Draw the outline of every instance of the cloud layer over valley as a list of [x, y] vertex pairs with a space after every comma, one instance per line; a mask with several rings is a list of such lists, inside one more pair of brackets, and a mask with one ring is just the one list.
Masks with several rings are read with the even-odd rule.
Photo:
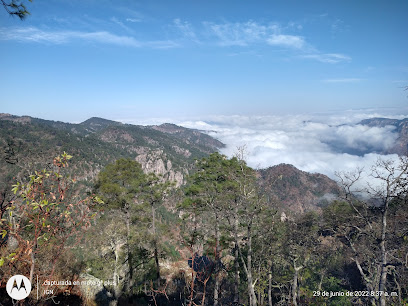
[[377, 112], [352, 111], [334, 114], [328, 114], [273, 116], [215, 116], [205, 120], [179, 122], [178, 124], [187, 127], [202, 130], [226, 144], [225, 148], [220, 151], [229, 157], [233, 156], [239, 146], [245, 145], [248, 153], [247, 161], [250, 166], [256, 168], [265, 168], [282, 163], [291, 164], [300, 169], [305, 171], [325, 174], [334, 179], [337, 171], [353, 171], [357, 168], [364, 167], [366, 175], [380, 156], [389, 159], [398, 159], [397, 154], [384, 155], [394, 144], [398, 136], [395, 126], [374, 127], [358, 124], [363, 119], [378, 117], [401, 119], [406, 116], [389, 113], [385, 115]]

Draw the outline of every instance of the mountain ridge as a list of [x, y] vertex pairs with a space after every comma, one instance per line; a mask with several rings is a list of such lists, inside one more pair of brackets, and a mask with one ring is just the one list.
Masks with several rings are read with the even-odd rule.
[[[153, 172], [161, 176], [165, 180], [175, 181], [177, 186], [183, 185], [187, 176], [194, 167], [194, 160], [205, 157], [225, 146], [218, 140], [198, 130], [182, 127], [171, 123], [143, 126], [123, 123], [98, 117], [92, 117], [80, 123], [69, 123], [0, 113], [0, 145], [4, 148], [0, 165], [3, 175], [0, 183], [10, 185], [13, 177], [22, 177], [22, 172], [18, 172], [6, 159], [39, 166], [50, 162], [50, 158], [65, 151], [74, 156], [72, 165], [74, 174], [83, 185], [83, 190], [90, 190], [94, 179], [103, 167], [119, 158], [129, 158], [139, 162], [145, 172]], [[270, 201], [276, 203], [284, 211], [294, 213], [303, 213], [309, 211], [319, 211], [332, 200], [339, 198], [340, 190], [336, 182], [322, 174], [305, 172], [289, 164], [282, 164], [258, 170], [259, 186]], [[408, 119], [373, 118], [364, 120], [357, 124], [382, 127], [389, 125], [399, 126], [403, 138], [406, 132]], [[14, 146], [14, 153], [9, 150]]]
[[[69, 123], [35, 118], [28, 116], [17, 116], [0, 113], [0, 145], [1, 149], [0, 168], [0, 194], [10, 193], [11, 185], [25, 177], [33, 171], [47, 167], [54, 157], [65, 151], [74, 156], [69, 170], [77, 179], [80, 189], [80, 193], [89, 192], [92, 188], [93, 181], [102, 168], [120, 158], [129, 158], [139, 162], [145, 172], [153, 172], [164, 179], [174, 181], [178, 187], [185, 182], [186, 176], [192, 169], [195, 159], [200, 159], [217, 150], [224, 145], [219, 141], [201, 133], [184, 128], [178, 127], [190, 140], [183, 139], [180, 135], [174, 135], [168, 131], [166, 126], [160, 128], [140, 126], [122, 123], [97, 117], [93, 117], [80, 123]], [[200, 139], [210, 140], [207, 142]]]
[[322, 208], [328, 205], [332, 200], [339, 199], [341, 192], [340, 188], [336, 182], [323, 174], [317, 173], [310, 173], [299, 169], [292, 165], [283, 163], [264, 169], [258, 170], [259, 180], [259, 184], [262, 191], [271, 202], [275, 202], [282, 211], [294, 213], [304, 213], [310, 211], [315, 211], [320, 212]]
[[390, 148], [380, 153], [385, 154], [393, 154], [404, 155], [408, 154], [408, 118], [398, 119], [394, 119], [378, 117], [376, 118], [364, 119], [357, 124], [359, 124], [371, 127], [378, 127], [393, 126], [398, 134], [398, 138], [396, 140], [394, 145]]

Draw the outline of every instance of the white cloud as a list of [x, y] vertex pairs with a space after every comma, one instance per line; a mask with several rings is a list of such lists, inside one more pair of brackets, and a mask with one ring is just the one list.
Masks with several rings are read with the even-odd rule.
[[339, 112], [274, 116], [244, 116], [240, 115], [228, 116], [219, 115], [192, 119], [157, 118], [146, 120], [119, 120], [123, 122], [137, 124], [160, 124], [166, 122], [171, 122], [186, 127], [200, 130], [222, 141], [227, 146], [220, 151], [230, 157], [234, 155], [238, 146], [246, 145], [248, 150], [247, 162], [253, 168], [265, 168], [283, 163], [291, 164], [304, 171], [322, 173], [337, 181], [335, 172], [344, 171], [355, 171], [358, 167], [366, 169], [359, 187], [366, 186], [367, 182], [373, 183], [373, 178], [368, 176], [371, 168], [379, 158], [397, 160], [397, 155], [381, 155], [373, 152], [389, 149], [393, 144], [397, 136], [394, 126], [386, 126], [382, 128], [364, 126], [357, 123], [365, 119], [383, 117], [395, 119], [408, 118], [408, 108], [382, 108], [376, 109], [348, 110]]
[[300, 24], [293, 22], [289, 22], [287, 27], [290, 28], [294, 29], [299, 30], [299, 31], [303, 29], [303, 26]]
[[303, 38], [298, 36], [288, 35], [284, 35], [280, 34], [278, 35], [272, 35], [267, 39], [267, 43], [270, 45], [277, 45], [290, 47], [295, 48], [302, 48], [305, 44], [305, 42]]
[[343, 54], [333, 53], [321, 54], [323, 53], [315, 53], [313, 54], [309, 54], [301, 55], [302, 58], [311, 59], [319, 61], [323, 63], [329, 63], [333, 64], [341, 62], [350, 62], [352, 58], [348, 56]]
[[[208, 22], [201, 22], [195, 29], [191, 23], [177, 18], [168, 26], [177, 30], [174, 40], [139, 41], [132, 36], [134, 30], [116, 17], [112, 17], [109, 21], [128, 31], [128, 35], [119, 35], [106, 31], [95, 31], [91, 32], [62, 30], [43, 30], [35, 27], [17, 28], [0, 28], [0, 40], [18, 40], [16, 41], [59, 44], [71, 42], [76, 39], [112, 44], [129, 47], [172, 48], [180, 46], [182, 39], [187, 39], [199, 44], [209, 44], [213, 45], [243, 47], [262, 46], [277, 47], [292, 50], [294, 57], [306, 59], [310, 59], [332, 64], [352, 61], [349, 56], [338, 53], [324, 53], [316, 49], [302, 36], [289, 33], [290, 29], [296, 32], [303, 28], [300, 24], [290, 23], [285, 28], [278, 23], [262, 23], [250, 20], [246, 22], [226, 22], [222, 23]], [[139, 22], [142, 18], [135, 12], [126, 12], [130, 16], [125, 22]], [[102, 24], [99, 19], [98, 24]], [[239, 54], [235, 52], [231, 54]]]
[[71, 32], [64, 32], [66, 33], [58, 32], [50, 32], [42, 31], [36, 28], [32, 27], [25, 28], [14, 28], [12, 29], [0, 28], [0, 39], [5, 40], [30, 41], [28, 42], [51, 42], [57, 44], [59, 44], [67, 42], [70, 35], [72, 35]]
[[189, 22], [180, 20], [181, 19], [177, 18], [173, 20], [174, 25], [181, 33], [184, 37], [192, 40], [198, 42], [195, 31], [194, 31], [192, 26]]
[[126, 36], [120, 36], [107, 32], [101, 31], [103, 32], [91, 32], [87, 33], [81, 32], [71, 32], [61, 33], [62, 35], [66, 35], [67, 39], [74, 38], [79, 38], [85, 40], [117, 45], [133, 47], [142, 47], [142, 43], [136, 40], [132, 37]]
[[219, 24], [211, 22], [204, 22], [203, 24], [209, 34], [215, 36], [218, 40], [220, 45], [227, 46], [247, 46], [251, 44], [264, 44], [292, 48], [302, 48], [305, 44], [303, 37], [294, 35], [282, 34], [283, 28], [277, 24], [271, 24], [265, 25], [252, 21], [248, 21], [243, 23], [225, 23]]
[[322, 80], [322, 82], [329, 83], [356, 83], [361, 81], [364, 79], [358, 78], [340, 78], [338, 79], [328, 79]]
[[122, 28], [131, 33], [133, 32], [133, 30], [127, 26], [121, 21], [116, 18], [117, 17], [112, 17], [110, 20], [114, 23], [118, 25]]
[[135, 23], [141, 22], [141, 19], [131, 18], [126, 18], [127, 23], [128, 22]]
[[[291, 23], [285, 28], [277, 23], [262, 24], [251, 20], [246, 22], [238, 22], [234, 23], [228, 22], [223, 23], [203, 22], [205, 33], [211, 38], [215, 37], [217, 43], [222, 46], [229, 46], [248, 47], [257, 44], [292, 49], [298, 53], [298, 58], [310, 59], [326, 63], [333, 64], [343, 62], [350, 62], [351, 58], [346, 55], [338, 53], [322, 53], [305, 40], [303, 36], [285, 33], [289, 29], [294, 28], [295, 24]], [[296, 26], [296, 31], [301, 30], [302, 26], [300, 24]]]
[[[282, 163], [291, 164], [304, 171], [322, 173], [334, 179], [336, 171], [352, 171], [359, 167], [363, 167], [368, 171], [381, 155], [372, 152], [386, 150], [392, 146], [397, 138], [397, 134], [394, 127], [390, 126], [382, 127], [371, 127], [355, 124], [364, 119], [376, 117], [403, 118], [397, 111], [386, 114], [381, 114], [376, 111], [363, 110], [359, 111], [347, 111], [336, 114], [324, 114], [285, 116], [214, 116], [205, 120], [177, 122], [182, 126], [204, 130], [210, 135], [225, 143], [227, 147], [220, 151], [228, 156], [233, 156], [238, 146], [246, 145], [249, 153], [247, 160], [251, 167], [265, 168]], [[397, 155], [388, 155], [384, 158], [397, 159]]]
[[142, 47], [159, 48], [173, 48], [179, 46], [174, 42], [169, 40], [165, 41], [139, 41], [130, 36], [122, 36], [103, 31], [92, 32], [70, 31], [46, 31], [33, 27], [26, 28], [14, 28], [10, 29], [4, 28], [0, 28], [0, 39], [7, 40], [14, 40], [24, 42], [32, 42], [43, 43], [60, 44], [67, 43], [77, 39], [85, 41], [95, 42], [128, 47], [134, 47], [138, 48]]

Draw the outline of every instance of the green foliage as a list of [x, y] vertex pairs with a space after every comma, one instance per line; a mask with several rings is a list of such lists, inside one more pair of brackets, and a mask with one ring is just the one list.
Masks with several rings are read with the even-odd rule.
[[335, 200], [329, 205], [323, 209], [323, 218], [327, 225], [335, 232], [338, 228], [338, 227], [351, 221], [353, 217], [354, 213], [353, 209], [350, 204], [344, 201], [339, 201]]
[[[97, 254], [90, 254], [86, 262], [94, 275], [98, 277], [110, 277], [115, 273], [120, 278], [118, 287], [114, 288], [115, 292], [120, 288], [122, 294], [130, 294], [138, 292], [151, 280], [156, 280], [159, 272], [157, 261], [168, 256], [176, 259], [179, 255], [174, 246], [164, 241], [170, 237], [167, 224], [163, 219], [169, 223], [177, 218], [160, 205], [166, 195], [171, 184], [161, 182], [161, 178], [151, 173], [146, 175], [138, 162], [128, 159], [118, 159], [115, 163], [107, 165], [99, 174], [95, 184], [94, 190], [96, 197], [100, 197], [103, 214], [98, 223], [99, 231], [104, 231], [105, 240], [91, 240], [89, 244], [97, 249], [105, 249], [102, 261]], [[92, 234], [88, 239], [94, 239]]]
[[181, 255], [179, 251], [177, 250], [175, 246], [168, 241], [166, 241], [163, 243], [163, 247], [166, 254], [168, 254], [169, 258], [174, 261], [180, 260], [181, 259]]
[[95, 185], [95, 189], [100, 198], [106, 206], [106, 208], [121, 209], [137, 200], [136, 196], [140, 193], [147, 182], [146, 177], [139, 163], [128, 159], [118, 159], [115, 164], [109, 164], [104, 170], [99, 173], [98, 178]]
[[[191, 168], [195, 158], [202, 158], [215, 148], [204, 141], [195, 142], [203, 137], [206, 139], [216, 141], [210, 137], [190, 130], [178, 127], [183, 131], [183, 135], [189, 135], [190, 142], [176, 133], [167, 133], [166, 129], [157, 130], [153, 127], [145, 127], [123, 124], [98, 118], [93, 118], [80, 124], [72, 124], [32, 118], [28, 118], [23, 124], [11, 116], [11, 120], [0, 120], [0, 146], [4, 151], [4, 155], [0, 160], [0, 192], [9, 191], [16, 178], [22, 180], [37, 169], [49, 168], [48, 157], [56, 155], [65, 150], [75, 156], [75, 164], [68, 170], [71, 175], [76, 177], [75, 188], [77, 193], [85, 197], [93, 188], [93, 177], [105, 166], [121, 158], [133, 160], [141, 154], [146, 156], [147, 160], [154, 161], [160, 158], [165, 162], [170, 161], [172, 171], [184, 174]], [[12, 195], [6, 194], [8, 200]], [[165, 177], [160, 180], [168, 179]]]
[[196, 162], [196, 171], [193, 175], [189, 177], [189, 185], [185, 192], [187, 196], [197, 197], [199, 201], [201, 196], [205, 194], [205, 200], [210, 201], [215, 201], [218, 195], [225, 191], [227, 186], [232, 183], [228, 179], [226, 168], [228, 167], [230, 162], [225, 156], [218, 153], [213, 153], [208, 158], [204, 158]]
[[[30, 14], [25, 5], [20, 1], [16, 0], [12, 0], [8, 2], [5, 0], [0, 0], [3, 6], [7, 12], [9, 14], [12, 16], [16, 16], [22, 20], [23, 20]], [[27, 0], [31, 2], [33, 1], [31, 0]]]
[[163, 206], [161, 205], [157, 207], [157, 213], [159, 217], [161, 217], [163, 223], [164, 223], [170, 226], [174, 226], [178, 224], [180, 220], [177, 213], [169, 211]]

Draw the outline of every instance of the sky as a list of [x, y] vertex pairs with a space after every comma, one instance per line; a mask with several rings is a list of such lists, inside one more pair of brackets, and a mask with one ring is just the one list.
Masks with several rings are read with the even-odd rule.
[[[408, 117], [408, 70], [408, 1], [346, 0], [300, 0], [254, 1], [232, 0], [154, 0], [34, 0], [26, 3], [31, 15], [24, 21], [11, 17], [0, 6], [0, 112], [77, 123], [94, 116], [135, 124], [157, 124], [169, 122], [206, 131], [226, 144], [222, 153], [232, 157], [238, 146], [247, 145], [247, 163], [254, 168], [264, 168], [281, 163], [290, 163], [304, 171], [324, 173], [334, 179], [336, 170], [352, 171], [357, 167], [370, 168], [380, 155], [372, 152], [388, 149], [398, 136], [394, 127], [370, 128], [357, 124], [363, 119], [377, 117], [401, 118]], [[353, 155], [352, 150], [367, 148], [366, 152]], [[396, 160], [396, 154], [381, 157]], [[339, 146], [348, 149], [341, 153]]]
[[328, 0], [305, 1], [177, 0], [127, 0], [34, 0], [26, 3], [31, 15], [23, 22], [0, 9], [0, 112], [71, 122], [81, 122], [93, 116], [122, 121], [158, 119], [169, 121], [208, 118], [212, 116], [267, 116], [342, 111], [352, 109], [385, 108], [404, 109], [407, 105], [407, 93], [402, 87], [408, 85], [408, 17], [408, 1]]

